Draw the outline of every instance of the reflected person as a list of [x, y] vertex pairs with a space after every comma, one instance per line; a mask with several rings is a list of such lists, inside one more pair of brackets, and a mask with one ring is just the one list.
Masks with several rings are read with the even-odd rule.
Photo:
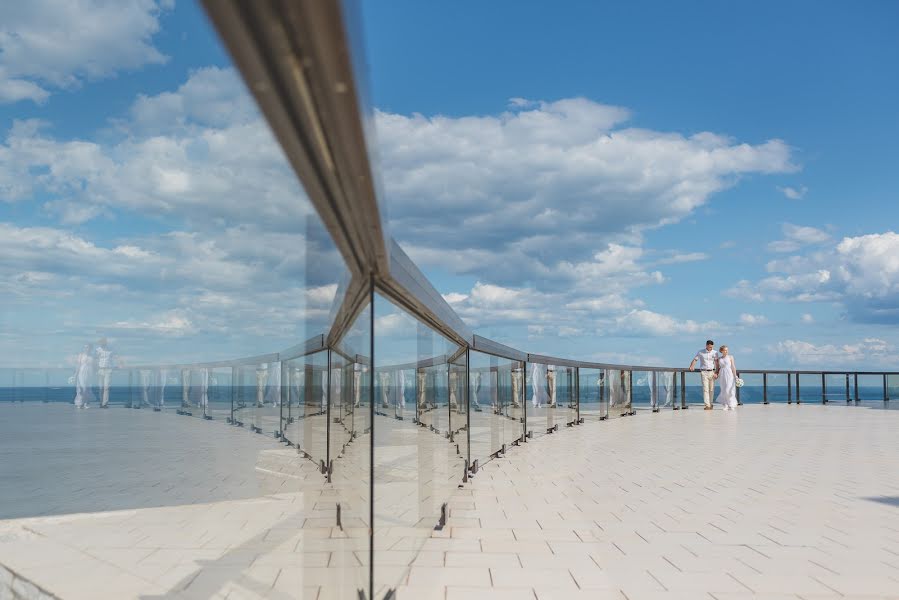
[[112, 352], [108, 347], [108, 339], [104, 337], [99, 340], [96, 350], [98, 373], [98, 384], [100, 388], [101, 398], [100, 408], [108, 408], [110, 383], [112, 370], [114, 365]]
[[93, 397], [93, 393], [91, 388], [93, 376], [93, 368], [94, 358], [91, 344], [85, 344], [78, 356], [76, 362], [76, 368], [73, 380], [76, 390], [74, 401], [75, 408], [89, 409], [89, 402]]

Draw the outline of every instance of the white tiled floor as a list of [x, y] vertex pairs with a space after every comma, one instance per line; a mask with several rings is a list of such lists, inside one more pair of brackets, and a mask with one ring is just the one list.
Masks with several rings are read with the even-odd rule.
[[[846, 406], [743, 406], [735, 413], [696, 410], [669, 412], [588, 424], [535, 440], [484, 466], [451, 503], [449, 538], [465, 545], [477, 539], [481, 552], [445, 544], [444, 595], [429, 588], [429, 598], [529, 598], [726, 599], [899, 598], [899, 413]], [[399, 598], [422, 598], [413, 574]], [[482, 585], [487, 571], [491, 586]]]
[[[483, 466], [473, 480], [452, 495], [448, 527], [433, 534], [416, 522], [430, 517], [435, 500], [403, 502], [401, 496], [426, 492], [407, 482], [446, 460], [439, 448], [431, 458], [409, 432], [395, 432], [402, 443], [393, 447], [386, 439], [375, 444], [376, 464], [386, 482], [376, 520], [392, 525], [376, 529], [376, 582], [397, 582], [399, 599], [603, 599], [752, 599], [899, 598], [899, 411], [876, 411], [855, 406], [745, 406], [735, 413], [688, 410], [590, 423], [536, 439]], [[334, 483], [325, 486], [311, 461], [297, 460], [295, 451], [273, 447], [257, 451], [253, 486], [258, 496], [170, 506], [136, 506], [131, 509], [0, 521], [0, 562], [65, 600], [84, 598], [229, 598], [355, 598], [368, 573], [367, 516], [346, 510], [343, 531], [333, 525], [336, 500], [362, 506], [361, 491], [337, 475]], [[410, 470], [408, 456], [418, 456], [419, 466]]]

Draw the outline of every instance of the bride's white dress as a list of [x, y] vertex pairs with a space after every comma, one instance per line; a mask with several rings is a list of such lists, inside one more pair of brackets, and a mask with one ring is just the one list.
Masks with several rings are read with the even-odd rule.
[[78, 366], [75, 378], [76, 394], [74, 401], [76, 407], [88, 406], [89, 402], [94, 399], [91, 387], [93, 376], [93, 358], [88, 352], [81, 352], [78, 357]]
[[719, 373], [718, 382], [720, 389], [716, 402], [722, 405], [726, 408], [735, 408], [737, 405], [735, 378], [733, 370], [732, 358], [728, 355], [719, 359]]

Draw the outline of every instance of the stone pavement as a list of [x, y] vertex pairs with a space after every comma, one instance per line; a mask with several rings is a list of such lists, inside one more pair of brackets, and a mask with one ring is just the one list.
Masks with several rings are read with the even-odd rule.
[[[557, 598], [682, 599], [750, 599], [899, 598], [899, 412], [844, 406], [743, 406], [736, 412], [689, 410], [593, 422], [536, 439], [483, 466], [473, 480], [452, 494], [448, 527], [432, 532], [428, 524], [437, 501], [428, 496], [440, 486], [413, 485], [426, 465], [443, 482], [455, 465], [438, 436], [402, 429], [393, 432], [380, 420], [375, 452], [376, 484], [375, 578], [379, 591], [398, 586], [399, 599]], [[369, 574], [366, 485], [352, 469], [337, 469], [334, 484], [324, 484], [315, 464], [269, 439], [201, 420], [166, 416], [177, 432], [181, 426], [225, 436], [241, 454], [229, 463], [227, 450], [204, 463], [218, 478], [252, 454], [251, 473], [241, 471], [246, 488], [226, 486], [226, 494], [216, 495], [214, 480], [205, 495], [192, 488], [177, 505], [125, 504], [124, 509], [29, 517], [0, 521], [0, 565], [62, 599], [247, 598], [354, 598]], [[367, 446], [361, 439], [348, 446], [345, 460], [365, 470]], [[167, 481], [167, 460], [144, 472]], [[335, 503], [346, 506], [341, 528], [335, 525]], [[2, 486], [18, 483], [0, 475]]]
[[844, 406], [744, 406], [735, 412], [693, 410], [661, 413], [588, 424], [535, 440], [482, 467], [476, 478], [451, 501], [450, 526], [443, 538], [429, 539], [400, 590], [399, 598], [492, 599], [711, 599], [723, 600], [750, 599], [899, 598], [899, 413]]

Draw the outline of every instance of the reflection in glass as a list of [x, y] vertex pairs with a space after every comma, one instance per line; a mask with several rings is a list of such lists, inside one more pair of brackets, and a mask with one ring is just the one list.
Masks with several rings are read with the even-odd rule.
[[[383, 297], [376, 295], [374, 310], [374, 350], [375, 396], [378, 406], [374, 416], [374, 547], [375, 553], [374, 576], [375, 597], [380, 597], [406, 577], [411, 560], [394, 561], [387, 549], [400, 549], [411, 557], [415, 556], [436, 526], [440, 526], [444, 512], [443, 506], [463, 477], [467, 447], [464, 429], [469, 376], [466, 351]], [[415, 419], [406, 418], [403, 405], [406, 392], [401, 373], [415, 374]]]

